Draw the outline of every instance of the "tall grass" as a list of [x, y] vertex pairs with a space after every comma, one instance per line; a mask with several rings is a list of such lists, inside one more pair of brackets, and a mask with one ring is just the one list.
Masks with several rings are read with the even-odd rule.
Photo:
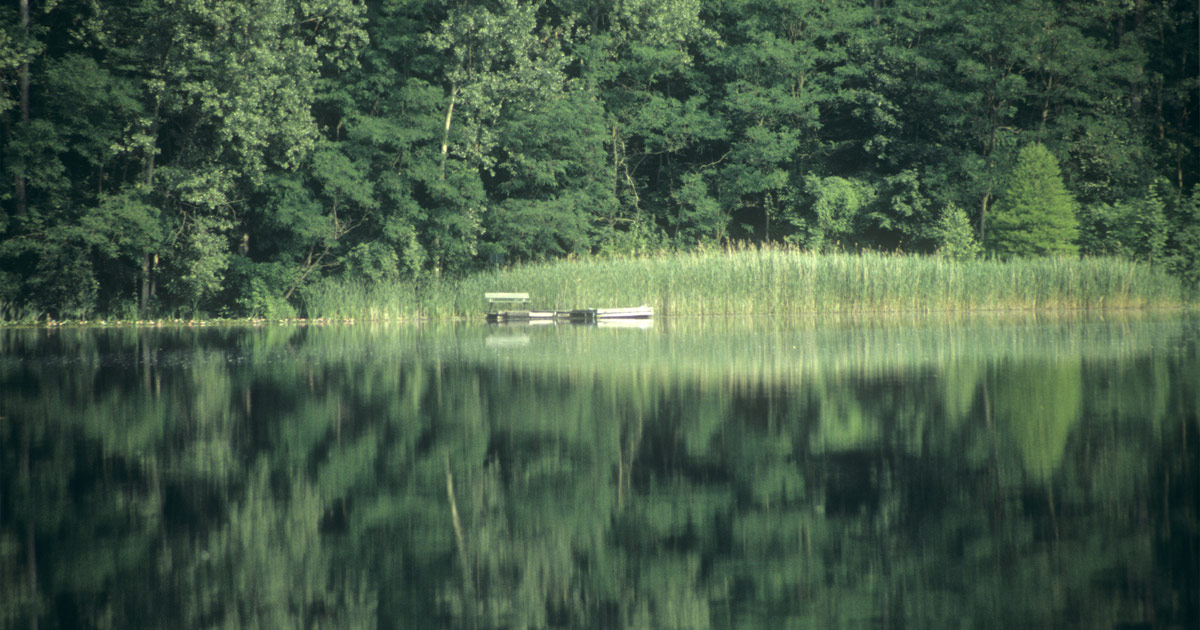
[[304, 295], [309, 317], [350, 317], [378, 319], [473, 317], [482, 313], [484, 292], [529, 292], [533, 309], [567, 309], [651, 305], [659, 315], [730, 315], [889, 312], [1044, 310], [1175, 307], [1192, 302], [1178, 279], [1146, 264], [1111, 258], [984, 260], [958, 262], [936, 257], [872, 253], [850, 254], [819, 254], [778, 247], [748, 248], [627, 258], [594, 258], [525, 265], [475, 274], [459, 280], [368, 286], [354, 283], [321, 285]]

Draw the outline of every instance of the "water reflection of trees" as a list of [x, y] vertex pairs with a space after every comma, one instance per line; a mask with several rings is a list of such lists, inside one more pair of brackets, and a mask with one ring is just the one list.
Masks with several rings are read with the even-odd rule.
[[1013, 326], [730, 329], [719, 334], [678, 326], [668, 334], [587, 329], [531, 331], [527, 348], [490, 347], [477, 326], [379, 331], [278, 329], [163, 334], [131, 331], [4, 333], [0, 401], [0, 627], [24, 627], [36, 616], [44, 627], [777, 627], [944, 626], [969, 617], [982, 627], [1185, 623], [1196, 618], [1197, 513], [1197, 358], [1193, 323], [1172, 319], [1170, 325], [1037, 326], [1032, 347]]

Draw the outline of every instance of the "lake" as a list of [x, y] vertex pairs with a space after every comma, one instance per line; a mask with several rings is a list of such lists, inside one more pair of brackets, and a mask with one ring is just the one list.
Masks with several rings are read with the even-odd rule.
[[664, 318], [639, 326], [432, 324], [164, 328], [0, 329], [0, 628], [1006, 628], [1195, 628], [1200, 620], [1200, 315], [1179, 313], [1058, 315], [890, 316], [739, 320]]

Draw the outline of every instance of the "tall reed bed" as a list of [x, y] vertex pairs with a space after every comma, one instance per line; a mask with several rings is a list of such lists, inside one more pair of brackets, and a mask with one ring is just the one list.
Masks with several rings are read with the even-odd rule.
[[533, 309], [573, 309], [650, 305], [661, 315], [725, 315], [1008, 310], [1044, 310], [1169, 307], [1182, 306], [1190, 301], [1179, 281], [1160, 270], [1141, 263], [1105, 258], [1072, 259], [1050, 258], [956, 262], [936, 257], [872, 253], [848, 254], [819, 254], [784, 248], [749, 248], [628, 258], [595, 258], [523, 265], [472, 275], [458, 281], [368, 286], [356, 284], [332, 285], [305, 295], [309, 316], [385, 319], [471, 317], [482, 312], [484, 292], [529, 292]]
[[482, 300], [482, 293], [477, 298], [474, 310], [464, 304], [460, 310], [455, 306], [455, 282], [435, 280], [421, 282], [407, 280], [371, 283], [360, 281], [323, 281], [301, 291], [301, 312], [308, 318], [343, 319], [358, 319], [380, 321], [425, 319], [446, 319], [478, 313]]

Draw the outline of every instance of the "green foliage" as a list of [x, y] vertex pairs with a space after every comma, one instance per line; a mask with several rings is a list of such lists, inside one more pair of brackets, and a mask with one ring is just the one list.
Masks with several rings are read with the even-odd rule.
[[604, 173], [604, 143], [606, 136], [601, 108], [583, 92], [575, 91], [531, 107], [525, 112], [516, 112], [498, 127], [506, 155], [497, 163], [495, 186], [501, 197], [484, 219], [484, 253], [502, 253], [510, 260], [539, 259], [589, 252], [615, 214], [617, 204]]
[[722, 244], [726, 238], [729, 218], [721, 209], [719, 201], [711, 195], [709, 187], [702, 173], [694, 172], [682, 175], [680, 179], [680, 188], [673, 192], [672, 196], [679, 209], [678, 215], [673, 222], [675, 226], [675, 240], [682, 245], [707, 244]]
[[35, 307], [56, 317], [83, 318], [91, 314], [96, 307], [99, 285], [93, 263], [94, 234], [80, 227], [67, 224], [54, 226], [42, 231], [39, 238], [13, 238], [0, 245], [0, 252], [9, 256], [33, 258], [37, 263], [27, 273], [23, 283], [25, 292], [34, 296], [30, 301]]
[[[1195, 189], [1197, 38], [1194, 7], [1179, 0], [1155, 6], [1107, 1], [1086, 9], [1043, 0], [997, 5], [960, 0], [873, 2], [842, 0], [621, 1], [503, 0], [475, 3], [266, 0], [147, 0], [134, 3], [34, 2], [29, 28], [20, 28], [16, 3], [0, 7], [0, 208], [0, 261], [19, 302], [51, 315], [144, 311], [279, 312], [305, 288], [330, 278], [383, 283], [462, 277], [501, 257], [510, 262], [721, 245], [740, 239], [827, 251], [843, 247], [892, 251], [944, 244], [941, 208], [953, 204], [966, 210], [991, 250], [1006, 256], [1072, 253], [1075, 240], [1059, 187], [1078, 195], [1081, 252], [1144, 259], [1194, 279], [1189, 199]], [[234, 268], [237, 257], [271, 269], [269, 281]], [[1062, 163], [1030, 163], [1033, 145], [1047, 146]]]
[[[15, 302], [10, 299], [0, 299], [0, 323], [7, 324], [32, 325], [40, 322], [43, 318], [43, 314], [30, 304], [23, 304]], [[0, 276], [0, 287], [6, 280], [5, 276]], [[16, 286], [12, 286], [10, 292], [15, 293]]]
[[649, 219], [634, 220], [626, 230], [613, 230], [600, 245], [600, 256], [631, 256], [636, 257], [662, 253], [669, 250], [668, 237], [663, 231], [654, 226]]
[[1161, 197], [1161, 189], [1165, 186], [1160, 182], [1150, 186], [1141, 198], [1114, 204], [1103, 203], [1080, 210], [1080, 244], [1082, 253], [1094, 255], [1108, 255], [1121, 256], [1157, 264], [1162, 262], [1166, 250], [1169, 231], [1165, 204]]
[[985, 234], [989, 250], [1008, 256], [1049, 255], [1072, 255], [1078, 252], [1078, 224], [1074, 199], [1063, 183], [1057, 160], [1042, 144], [1034, 143], [1023, 148], [1004, 192], [1000, 195], [994, 212], [989, 216]]
[[971, 260], [977, 258], [980, 254], [982, 249], [977, 240], [965, 211], [954, 204], [949, 202], [943, 209], [937, 223], [934, 227], [933, 232], [937, 253], [941, 256], [958, 261]]
[[233, 257], [230, 267], [232, 292], [237, 296], [235, 302], [241, 315], [257, 318], [280, 319], [295, 317], [296, 311], [284, 296], [295, 281], [295, 271], [288, 265], [280, 263], [255, 263], [243, 257]]
[[1200, 188], [1194, 188], [1191, 197], [1179, 195], [1172, 200], [1170, 213], [1171, 226], [1166, 259], [1166, 265], [1189, 285], [1196, 295], [1200, 295]]
[[167, 261], [168, 268], [173, 270], [172, 279], [167, 288], [177, 300], [188, 308], [187, 315], [197, 315], [208, 300], [218, 294], [224, 284], [225, 276], [230, 264], [231, 257], [229, 249], [231, 222], [218, 217], [198, 216], [182, 226], [182, 233], [173, 245], [173, 255]]
[[[805, 179], [805, 190], [813, 199], [812, 211], [815, 220], [808, 224], [807, 234], [802, 240], [807, 247], [816, 250], [835, 248], [846, 238], [853, 234], [857, 216], [861, 210], [871, 203], [875, 195], [874, 187], [865, 182], [837, 177], [822, 178], [810, 176]], [[801, 221], [798, 226], [805, 227], [805, 222]]]
[[[299, 290], [302, 314], [310, 318], [383, 320], [410, 320], [420, 318], [449, 317], [453, 312], [453, 297], [448, 298], [439, 291], [423, 293], [420, 286], [411, 280], [401, 280], [374, 282], [352, 277], [338, 279], [328, 278], [308, 284]], [[445, 302], [451, 300], [448, 307]]]
[[[397, 280], [400, 276], [400, 257], [394, 249], [388, 247], [378, 241], [359, 244], [349, 251], [344, 260], [345, 272], [347, 276], [359, 278], [371, 283], [376, 283]], [[410, 270], [420, 270], [420, 265], [407, 265]]]

